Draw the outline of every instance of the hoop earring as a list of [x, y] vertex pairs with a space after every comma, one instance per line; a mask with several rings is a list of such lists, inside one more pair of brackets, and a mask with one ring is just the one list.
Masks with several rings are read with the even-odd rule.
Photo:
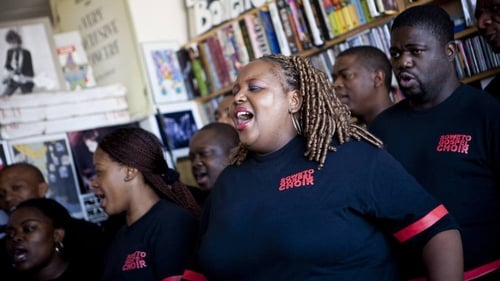
[[58, 254], [62, 254], [62, 252], [64, 248], [64, 246], [62, 242], [58, 242], [57, 244], [56, 242], [55, 249], [56, 253]]
[[302, 128], [300, 123], [298, 119], [295, 115], [296, 114], [294, 114], [290, 112], [291, 120], [292, 118], [292, 123], [295, 129], [299, 135], [302, 135]]

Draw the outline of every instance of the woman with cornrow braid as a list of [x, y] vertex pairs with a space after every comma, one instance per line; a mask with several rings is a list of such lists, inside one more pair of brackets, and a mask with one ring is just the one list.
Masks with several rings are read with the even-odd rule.
[[96, 176], [92, 183], [95, 193], [101, 200], [101, 206], [107, 214], [113, 215], [125, 212], [126, 224], [116, 235], [109, 249], [102, 280], [163, 280], [171, 278], [178, 280], [194, 255], [197, 230], [197, 219], [201, 210], [185, 185], [179, 181], [177, 173], [169, 168], [164, 158], [161, 143], [155, 135], [140, 128], [118, 128], [102, 138], [94, 155], [94, 163], [96, 170]]
[[337, 99], [324, 73], [314, 68], [308, 59], [298, 56], [268, 55], [251, 62], [242, 69], [232, 88], [234, 99], [232, 118], [239, 134], [241, 144], [230, 165], [218, 177], [209, 200], [205, 206], [201, 221], [200, 270], [210, 280], [288, 280], [400, 280], [393, 244], [411, 244], [419, 248], [428, 266], [430, 280], [461, 280], [461, 241], [457, 226], [444, 207], [430, 196], [387, 152], [380, 148], [382, 143], [364, 129], [352, 123], [348, 108]]

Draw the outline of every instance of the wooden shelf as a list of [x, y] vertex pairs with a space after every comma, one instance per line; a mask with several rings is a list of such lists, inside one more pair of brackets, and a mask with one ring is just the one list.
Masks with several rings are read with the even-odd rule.
[[499, 68], [491, 69], [480, 73], [470, 77], [466, 77], [460, 81], [466, 84], [480, 80], [484, 79], [486, 78], [497, 74], [500, 73], [500, 66]]
[[455, 33], [455, 39], [461, 39], [463, 38], [474, 34], [477, 33], [478, 30], [476, 26], [471, 26], [473, 27], [469, 27], [459, 32]]
[[201, 97], [195, 98], [196, 101], [200, 103], [204, 103], [220, 95], [222, 95], [228, 92], [230, 92], [233, 86], [232, 84], [228, 86], [227, 86], [216, 91], [211, 92], [209, 95]]

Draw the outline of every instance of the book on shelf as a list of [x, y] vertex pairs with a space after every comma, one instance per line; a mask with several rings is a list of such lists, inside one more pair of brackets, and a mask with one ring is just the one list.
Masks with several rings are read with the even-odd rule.
[[200, 67], [206, 66], [206, 72], [210, 87], [210, 91], [216, 91], [222, 88], [221, 83], [217, 74], [217, 70], [215, 68], [215, 64], [213, 63], [213, 59], [207, 42], [206, 40], [198, 43], [198, 47]]
[[318, 13], [314, 7], [314, 11], [313, 9], [313, 5], [312, 5], [310, 0], [303, 0], [298, 2], [301, 4], [304, 12], [305, 18], [311, 34], [313, 45], [317, 46], [321, 46], [325, 43], [324, 38], [321, 31], [319, 22], [319, 17], [320, 13]]
[[247, 50], [248, 58], [249, 56], [249, 61], [253, 60], [255, 57], [255, 55], [252, 44], [250, 40], [250, 37], [246, 23], [246, 22], [245, 18], [242, 18], [238, 23], [244, 42], [245, 49]]
[[272, 23], [276, 36], [280, 50], [283, 55], [291, 55], [291, 52], [285, 29], [281, 20], [277, 5], [275, 2], [270, 2], [268, 5], [270, 16]]
[[215, 65], [216, 74], [220, 81], [220, 85], [219, 89], [226, 86], [231, 82], [229, 76], [229, 72], [222, 51], [221, 43], [218, 38], [216, 33], [213, 35], [208, 37], [206, 40], [211, 57], [210, 62]]
[[238, 71], [244, 66], [250, 62], [249, 50], [248, 50], [240, 25], [238, 21], [234, 21], [231, 25], [232, 25], [232, 29], [236, 45], [236, 49], [238, 56], [239, 62], [236, 62], [236, 66], [238, 70]]
[[288, 0], [289, 10], [292, 19], [292, 23], [295, 27], [296, 34], [301, 44], [303, 50], [308, 50], [314, 46], [310, 33], [311, 34], [304, 15], [301, 4], [300, 6], [297, 0]]
[[281, 53], [281, 50], [279, 41], [272, 21], [270, 12], [268, 8], [266, 7], [262, 7], [264, 8], [259, 9], [259, 17], [266, 35], [267, 41], [270, 49], [270, 53], [274, 54], [278, 54]]
[[476, 24], [476, 19], [474, 15], [475, 11], [476, 3], [476, 1], [468, 0], [460, 0], [465, 22], [466, 27], [473, 26]]
[[330, 0], [320, 0], [323, 2], [323, 6], [327, 15], [329, 22], [331, 28], [334, 35], [334, 36], [339, 35], [343, 32], [344, 32], [342, 23], [341, 22], [338, 17], [338, 13], [335, 12], [335, 7], [332, 1]]
[[369, 12], [369, 13], [373, 19], [374, 18], [381, 16], [381, 14], [378, 9], [376, 3], [376, 1], [372, 0], [365, 0], [367, 4]]
[[208, 85], [206, 72], [202, 64], [196, 44], [192, 44], [192, 45], [181, 48], [177, 51], [177, 57], [179, 61], [180, 68], [182, 69], [185, 85], [189, 96], [196, 97], [202, 97], [208, 95], [210, 90]]
[[290, 51], [293, 54], [297, 53], [303, 50], [302, 46], [298, 37], [298, 34], [295, 27], [291, 14], [290, 8], [285, 0], [277, 0], [276, 3], [282, 25], [286, 35]]
[[329, 20], [323, 0], [311, 0], [313, 6], [315, 10], [317, 19], [317, 23], [325, 40], [330, 40], [334, 38], [334, 34], [331, 26]]
[[361, 0], [351, 0], [351, 4], [352, 3], [354, 7], [354, 11], [359, 21], [359, 24], [362, 25], [366, 24], [368, 22], [366, 16], [365, 18], [365, 13], [362, 5]]
[[227, 25], [217, 31], [218, 38], [220, 42], [224, 42], [226, 43], [221, 45], [222, 49], [223, 55], [229, 74], [230, 81], [234, 81], [236, 79], [240, 69], [244, 66], [243, 65], [240, 60], [238, 51], [236, 50], [240, 47], [236, 41], [235, 33], [232, 25]]
[[263, 26], [257, 14], [253, 13], [244, 15], [244, 20], [249, 40], [253, 50], [253, 54], [254, 58], [258, 58], [263, 56], [265, 54], [269, 54], [271, 53], [264, 30], [263, 31]]
[[360, 2], [364, 17], [365, 17], [366, 21], [367, 22], [371, 21], [374, 18], [370, 12], [370, 7], [369, 9], [368, 1], [372, 1], [370, 0], [359, 0]]

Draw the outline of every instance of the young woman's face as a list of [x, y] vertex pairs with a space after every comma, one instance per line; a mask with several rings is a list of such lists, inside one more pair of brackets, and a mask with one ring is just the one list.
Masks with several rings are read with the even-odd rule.
[[125, 182], [126, 174], [126, 166], [120, 164], [112, 160], [106, 152], [98, 148], [93, 156], [96, 175], [93, 179], [92, 186], [97, 197], [101, 199], [101, 206], [105, 212], [109, 215], [119, 214], [120, 213], [127, 210], [129, 199], [128, 193], [126, 190]]
[[250, 150], [260, 154], [266, 154], [278, 150], [294, 137], [296, 133], [289, 114], [292, 91], [286, 92], [283, 86], [282, 70], [276, 65], [267, 61], [257, 60], [249, 64], [242, 69], [233, 87], [234, 103], [233, 117], [235, 126], [239, 133], [240, 141]]
[[24, 207], [13, 212], [10, 216], [8, 225], [6, 231], [7, 236], [6, 243], [6, 248], [13, 265], [18, 271], [25, 271], [35, 269], [41, 269], [49, 265], [53, 262], [57, 255], [55, 248], [58, 243], [62, 241], [64, 234], [63, 230], [54, 228], [50, 219], [37, 209], [33, 207]]

